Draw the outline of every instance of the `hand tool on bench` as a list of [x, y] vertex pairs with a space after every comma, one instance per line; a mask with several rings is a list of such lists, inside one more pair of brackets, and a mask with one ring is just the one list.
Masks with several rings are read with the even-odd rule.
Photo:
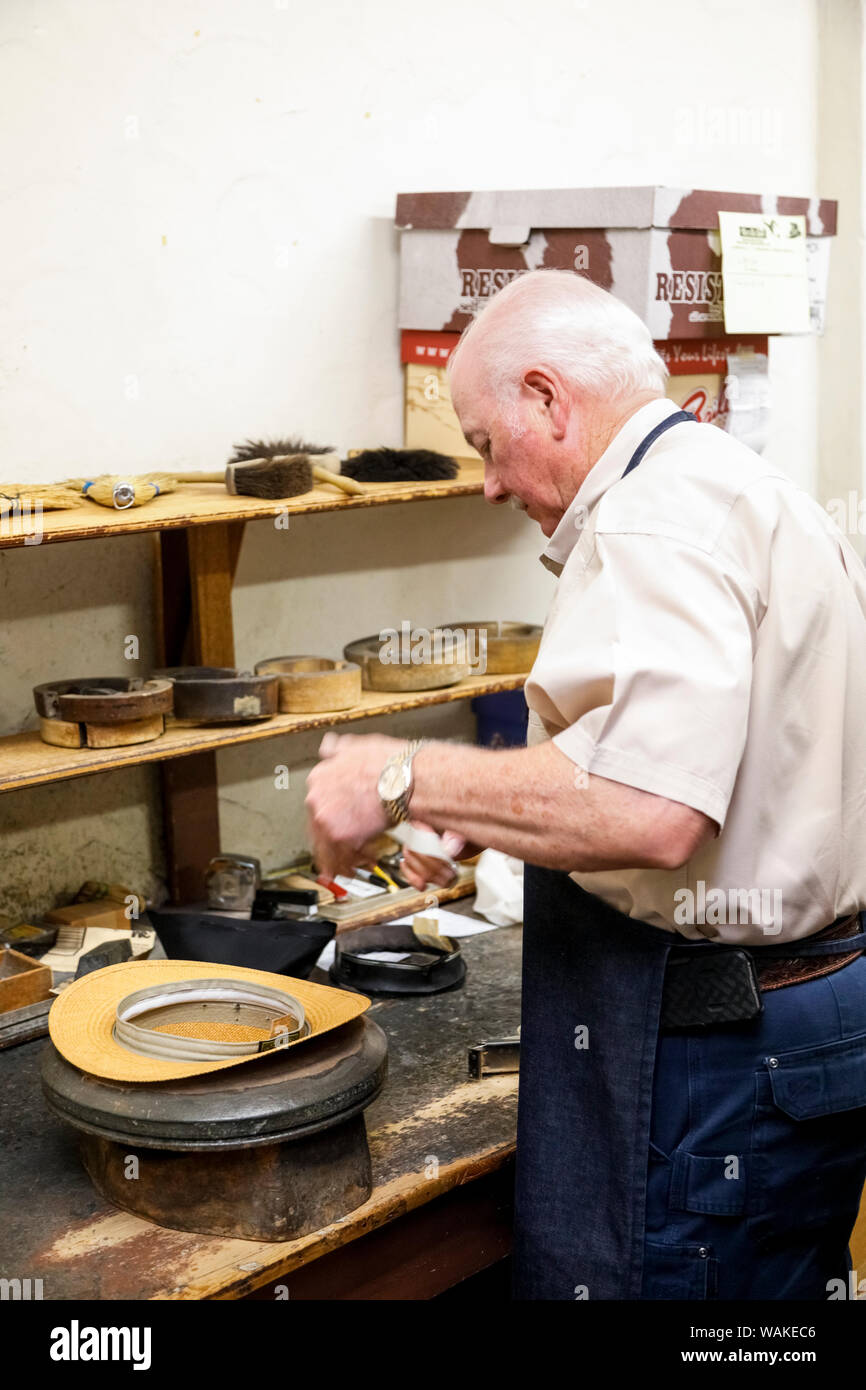
[[472, 1079], [480, 1079], [487, 1075], [519, 1072], [520, 1043], [519, 1034], [507, 1038], [491, 1040], [468, 1049], [468, 1066], [469, 1074]]

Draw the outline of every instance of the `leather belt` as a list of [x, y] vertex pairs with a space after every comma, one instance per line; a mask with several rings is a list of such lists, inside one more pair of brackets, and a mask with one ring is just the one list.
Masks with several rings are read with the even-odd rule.
[[176, 719], [202, 723], [244, 722], [270, 718], [278, 711], [279, 681], [277, 675], [253, 673], [232, 668], [192, 667], [163, 668], [153, 673], [157, 677], [169, 679], [174, 685], [174, 714]]
[[106, 677], [91, 677], [47, 682], [33, 688], [35, 708], [40, 717], [76, 723], [110, 724], [143, 719], [171, 712], [173, 704], [173, 686], [167, 679], [154, 679]]
[[[408, 995], [432, 994], [459, 987], [465, 978], [466, 968], [458, 943], [450, 938], [416, 931], [410, 923], [386, 923], [367, 926], [340, 932], [335, 941], [335, 958], [330, 970], [330, 977], [337, 985], [367, 994]], [[382, 961], [369, 958], [369, 952], [407, 952], [406, 958], [399, 961]]]
[[[863, 953], [861, 948], [845, 954], [824, 957], [818, 956], [796, 956], [796, 943], [790, 943], [791, 956], [782, 956], [769, 959], [762, 958], [760, 952], [766, 948], [755, 947], [754, 956], [760, 991], [769, 991], [832, 973], [846, 965]], [[839, 940], [855, 935], [859, 930], [859, 915], [855, 913], [806, 938], [809, 942], [825, 940]]]
[[[862, 948], [845, 954], [828, 956], [798, 956], [797, 944], [843, 939], [859, 932], [859, 917], [856, 913], [831, 924], [817, 933], [787, 945], [763, 946], [737, 945], [736, 949], [747, 952], [753, 959], [760, 991], [768, 991], [828, 974], [840, 969], [862, 953]], [[670, 951], [669, 962], [675, 963], [680, 960], [693, 959], [695, 951], [705, 949], [701, 947], [675, 948]], [[724, 950], [727, 943], [719, 943], [716, 949]]]

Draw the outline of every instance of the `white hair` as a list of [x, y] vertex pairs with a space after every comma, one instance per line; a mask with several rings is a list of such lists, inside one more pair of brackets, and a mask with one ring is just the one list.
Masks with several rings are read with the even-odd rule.
[[638, 316], [622, 302], [585, 278], [569, 271], [545, 269], [522, 273], [496, 294], [464, 332], [448, 362], [449, 374], [468, 340], [476, 346], [487, 383], [512, 416], [524, 374], [529, 370], [546, 367], [556, 370], [572, 387], [592, 396], [617, 399], [648, 390], [664, 393], [668, 371], [654, 347], [650, 332]]

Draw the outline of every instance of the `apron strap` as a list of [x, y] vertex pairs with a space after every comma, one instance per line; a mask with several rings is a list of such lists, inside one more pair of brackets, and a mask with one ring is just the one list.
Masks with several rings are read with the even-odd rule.
[[623, 478], [639, 465], [649, 449], [663, 433], [675, 425], [686, 422], [698, 423], [697, 417], [688, 411], [680, 410], [659, 423], [654, 429], [649, 432], [635, 451], [621, 476]]

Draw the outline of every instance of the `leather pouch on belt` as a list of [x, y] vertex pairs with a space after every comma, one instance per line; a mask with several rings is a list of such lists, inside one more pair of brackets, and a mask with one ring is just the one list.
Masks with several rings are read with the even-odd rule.
[[669, 957], [665, 977], [660, 1022], [660, 1027], [667, 1030], [718, 1026], [724, 1024], [750, 1020], [761, 1014], [763, 1007], [754, 962], [747, 952], [736, 949], [700, 946], [679, 954], [674, 950]]

